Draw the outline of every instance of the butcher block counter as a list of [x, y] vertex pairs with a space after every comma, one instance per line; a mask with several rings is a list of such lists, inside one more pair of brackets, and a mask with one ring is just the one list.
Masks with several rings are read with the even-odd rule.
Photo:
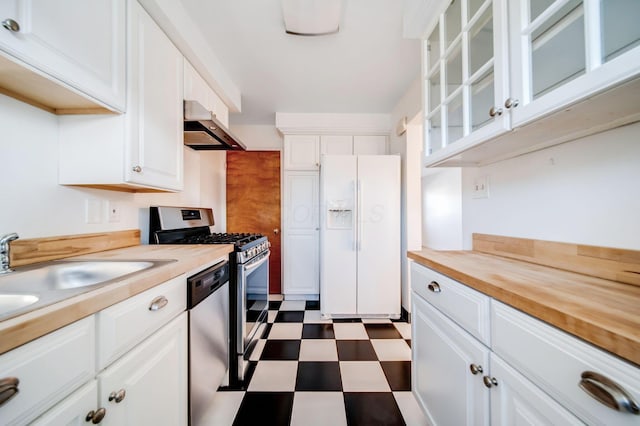
[[[474, 234], [474, 251], [441, 251], [426, 249], [408, 252], [408, 257], [414, 261], [569, 333], [637, 365], [640, 365], [640, 287], [637, 282], [640, 277], [640, 252], [556, 243]], [[618, 281], [599, 277], [619, 277]]]
[[0, 322], [0, 353], [6, 352], [21, 345], [97, 312], [103, 309], [182, 274], [197, 272], [199, 268], [228, 258], [228, 254], [233, 251], [233, 245], [139, 245], [64, 258], [71, 260], [176, 260], [166, 264], [143, 271], [115, 282], [42, 308]]

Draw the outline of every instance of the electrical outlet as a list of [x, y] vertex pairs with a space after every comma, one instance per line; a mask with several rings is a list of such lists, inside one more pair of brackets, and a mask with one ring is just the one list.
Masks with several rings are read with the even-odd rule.
[[121, 206], [119, 202], [113, 201], [109, 201], [108, 204], [108, 219], [110, 223], [115, 223], [120, 222], [121, 216]]
[[489, 183], [488, 176], [481, 176], [483, 177], [478, 177], [474, 179], [473, 188], [473, 198], [489, 198]]
[[96, 224], [101, 223], [102, 218], [101, 211], [101, 201], [97, 199], [85, 199], [85, 222], [88, 224]]

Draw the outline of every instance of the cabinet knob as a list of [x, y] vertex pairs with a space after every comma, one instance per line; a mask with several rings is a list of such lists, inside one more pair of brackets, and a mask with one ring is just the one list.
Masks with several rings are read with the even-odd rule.
[[490, 117], [493, 117], [502, 115], [503, 111], [502, 108], [496, 108], [495, 106], [491, 108], [489, 112]]
[[473, 375], [476, 375], [483, 372], [483, 369], [481, 365], [471, 364], [470, 366], [470, 370]]
[[519, 101], [516, 99], [512, 98], [508, 98], [505, 102], [504, 105], [507, 109], [514, 108], [518, 106], [519, 105]]
[[483, 381], [486, 387], [489, 388], [493, 387], [498, 385], [498, 380], [493, 377], [487, 376], [483, 376]]
[[636, 415], [640, 415], [640, 406], [622, 387], [612, 380], [598, 373], [590, 371], [586, 371], [581, 374], [581, 380], [579, 383], [580, 388], [597, 401], [610, 408], [617, 411], [625, 411]]
[[137, 173], [141, 173], [143, 168], [138, 165], [137, 165], [133, 167], [132, 170]]
[[102, 421], [106, 414], [106, 409], [104, 408], [100, 408], [96, 411], [92, 410], [86, 415], [85, 420], [87, 422], [91, 421], [94, 424], [98, 424]]
[[123, 389], [118, 390], [120, 391], [114, 391], [109, 394], [108, 400], [111, 402], [115, 401], [115, 403], [119, 403], [124, 400], [126, 395], [126, 391]]
[[430, 281], [432, 282], [428, 284], [427, 288], [432, 292], [436, 293], [440, 293], [441, 291], [441, 289], [439, 285], [436, 281]]
[[14, 20], [9, 18], [2, 21], [2, 26], [6, 29], [13, 32], [19, 32], [20, 30], [20, 25]]
[[19, 379], [15, 377], [7, 377], [0, 379], [0, 407], [18, 394], [19, 390]]

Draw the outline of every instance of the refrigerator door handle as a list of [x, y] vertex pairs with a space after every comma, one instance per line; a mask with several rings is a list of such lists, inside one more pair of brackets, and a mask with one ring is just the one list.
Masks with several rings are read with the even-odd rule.
[[357, 181], [357, 211], [356, 218], [357, 224], [356, 222], [357, 232], [357, 251], [361, 251], [362, 247], [362, 239], [363, 235], [362, 224], [362, 188], [361, 181], [359, 178]]
[[353, 184], [353, 203], [355, 204], [352, 219], [356, 222], [352, 222], [353, 234], [353, 251], [358, 251], [358, 233], [357, 220], [358, 208], [357, 204], [358, 190], [358, 181], [354, 179]]

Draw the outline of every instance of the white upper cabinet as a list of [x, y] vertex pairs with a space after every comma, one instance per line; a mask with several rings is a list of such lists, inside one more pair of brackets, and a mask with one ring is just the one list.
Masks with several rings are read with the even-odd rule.
[[441, 16], [435, 28], [424, 42], [424, 61], [423, 68], [425, 73], [424, 94], [426, 117], [425, 135], [427, 155], [433, 155], [442, 149], [447, 153], [459, 147], [471, 146], [479, 141], [504, 133], [510, 128], [509, 115], [503, 113], [499, 106], [506, 96], [508, 88], [507, 36], [506, 6], [504, 0], [454, 0]]
[[[509, 102], [505, 106], [511, 103], [513, 124], [516, 127], [564, 106], [570, 104], [637, 75], [640, 69], [640, 27], [636, 24], [640, 18], [640, 2], [629, 0], [532, 0], [509, 3], [511, 61], [513, 78]], [[639, 103], [635, 102], [636, 111]]]
[[321, 135], [320, 140], [320, 155], [353, 155], [353, 137], [349, 135]]
[[[425, 166], [478, 166], [512, 157], [628, 123], [639, 119], [638, 100], [640, 93], [640, 30], [635, 23], [640, 16], [640, 2], [616, 0], [453, 0], [439, 18], [435, 26], [424, 39], [423, 62], [425, 122]], [[518, 135], [510, 133], [511, 129], [518, 129]]]
[[206, 82], [189, 62], [185, 59], [184, 64], [184, 100], [196, 101], [213, 113], [218, 120], [228, 127], [228, 117], [229, 113], [228, 108], [220, 98], [209, 86]]
[[[55, 107], [69, 108], [105, 107], [116, 112], [125, 112], [126, 78], [125, 50], [126, 30], [126, 0], [66, 0], [62, 3], [45, 0], [5, 0], [0, 3], [0, 67], [5, 75], [11, 75], [11, 79], [0, 78], [0, 86], [45, 105], [49, 104]], [[58, 87], [46, 86], [47, 79], [55, 81], [71, 91], [65, 92]], [[76, 101], [76, 93], [92, 100], [88, 103]], [[49, 93], [31, 93], [29, 87], [45, 90]], [[11, 61], [17, 61], [23, 68], [14, 68]]]
[[353, 155], [385, 155], [388, 153], [387, 144], [387, 136], [381, 135], [355, 135], [353, 138]]
[[319, 155], [320, 141], [320, 137], [315, 135], [285, 135], [284, 140], [284, 170], [318, 170], [320, 161]]
[[71, 115], [60, 117], [60, 131], [59, 184], [78, 185], [136, 192], [151, 190], [180, 191], [183, 186], [183, 57], [162, 30], [136, 1], [130, 1], [128, 17], [128, 68], [127, 113], [120, 116]]

